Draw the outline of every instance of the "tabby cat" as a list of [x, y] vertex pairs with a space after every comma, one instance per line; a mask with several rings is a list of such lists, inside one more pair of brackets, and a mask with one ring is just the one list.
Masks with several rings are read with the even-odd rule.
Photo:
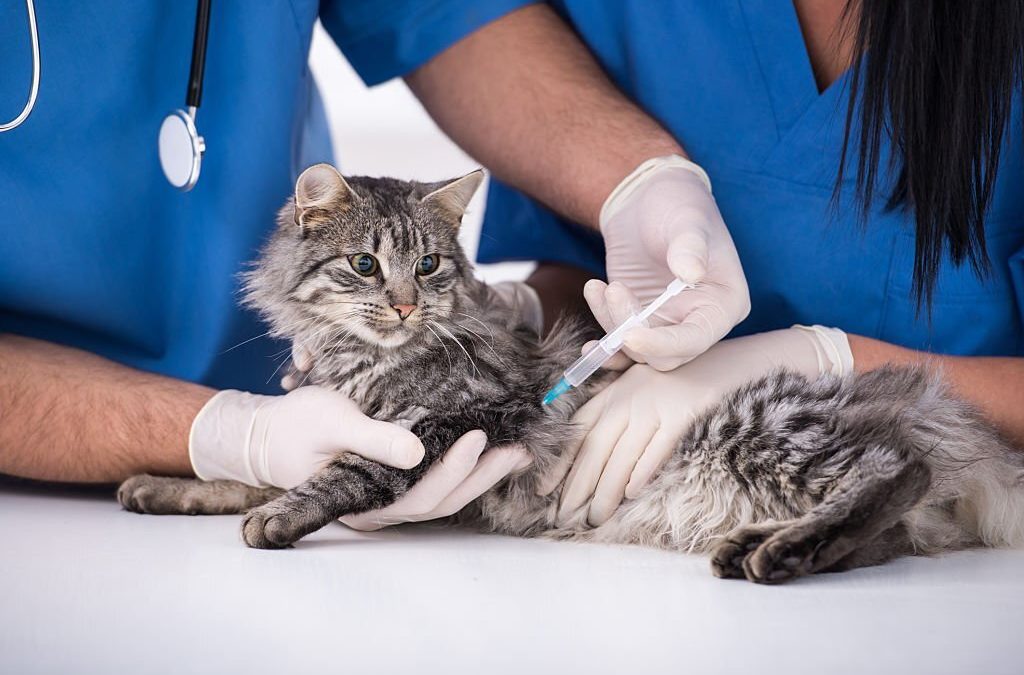
[[483, 176], [479, 171], [443, 184], [425, 184], [380, 178], [343, 178], [332, 166], [316, 165], [303, 173], [272, 237], [246, 281], [246, 301], [262, 313], [275, 335], [309, 346], [317, 356], [303, 383], [333, 388], [354, 399], [367, 415], [408, 425], [423, 441], [427, 457], [412, 470], [394, 469], [345, 452], [295, 490], [255, 489], [237, 483], [137, 476], [122, 484], [118, 497], [127, 510], [152, 513], [246, 513], [241, 535], [250, 547], [283, 548], [346, 514], [381, 509], [404, 494], [461, 434], [483, 428], [492, 445], [519, 442], [533, 455], [533, 464], [506, 479], [461, 512], [457, 519], [488, 531], [518, 535], [645, 545], [686, 552], [711, 552], [714, 574], [772, 584], [813, 573], [876, 564], [904, 554], [923, 554], [980, 545], [997, 546], [1024, 544], [1024, 455], [1013, 450], [973, 409], [951, 396], [939, 378], [921, 369], [889, 369], [843, 378], [827, 376], [814, 381], [781, 371], [740, 388], [702, 415], [679, 442], [677, 451], [639, 498], [625, 501], [604, 525], [589, 528], [584, 506], [565, 525], [554, 524], [559, 492], [537, 496], [538, 481], [576, 431], [568, 418], [602, 383], [571, 392], [546, 409], [541, 396], [596, 331], [586, 325], [563, 321], [542, 339], [474, 275], [456, 237], [463, 213]]

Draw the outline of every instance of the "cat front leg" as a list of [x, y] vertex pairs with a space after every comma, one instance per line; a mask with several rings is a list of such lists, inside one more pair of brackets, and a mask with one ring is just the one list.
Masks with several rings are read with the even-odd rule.
[[238, 482], [225, 480], [207, 481], [196, 479], [154, 476], [141, 474], [132, 477], [123, 482], [117, 491], [117, 500], [127, 510], [139, 513], [163, 515], [215, 515], [243, 513], [252, 508], [270, 501], [283, 492], [276, 488], [256, 488]]
[[271, 549], [286, 548], [303, 537], [346, 515], [381, 509], [393, 503], [408, 490], [422, 471], [420, 467], [410, 470], [401, 470], [379, 464], [350, 453], [344, 453], [303, 483], [270, 502], [248, 512], [242, 523], [242, 537], [247, 545], [254, 548]]

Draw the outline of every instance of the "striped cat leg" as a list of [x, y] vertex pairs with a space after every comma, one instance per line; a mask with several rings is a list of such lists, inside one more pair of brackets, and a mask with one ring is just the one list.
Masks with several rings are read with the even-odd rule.
[[167, 515], [207, 515], [240, 514], [256, 506], [266, 503], [280, 495], [282, 491], [276, 488], [257, 488], [233, 481], [204, 481], [196, 479], [163, 477], [140, 474], [132, 477], [123, 482], [118, 490], [117, 497], [120, 504], [127, 510], [139, 513]]
[[249, 512], [242, 523], [242, 536], [247, 545], [255, 548], [276, 549], [288, 547], [296, 541], [345, 515], [379, 509], [394, 503], [416, 481], [417, 469], [406, 471], [384, 466], [349, 453], [344, 453], [303, 483], [274, 500]]
[[[880, 551], [877, 547], [889, 544], [899, 551], [905, 550], [902, 538], [878, 537], [898, 524], [901, 518], [920, 501], [931, 485], [931, 471], [921, 460], [910, 459], [909, 454], [876, 446], [864, 451], [819, 504], [799, 519], [775, 526], [777, 531], [769, 534], [765, 524], [744, 525], [730, 533], [714, 557], [713, 571], [727, 570], [737, 555], [736, 550], [749, 550], [742, 558], [742, 570], [746, 579], [759, 583], [780, 583], [801, 576], [840, 567], [839, 562], [847, 559], [850, 563], [886, 560], [898, 554]], [[871, 548], [858, 558], [855, 551]], [[725, 547], [733, 548], [731, 556]]]

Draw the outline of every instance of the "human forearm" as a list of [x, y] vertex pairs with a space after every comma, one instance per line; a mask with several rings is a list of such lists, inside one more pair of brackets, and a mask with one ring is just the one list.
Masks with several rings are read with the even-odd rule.
[[629, 100], [608, 79], [585, 46], [549, 7], [537, 4], [512, 13], [460, 41], [408, 76], [407, 82], [439, 125], [458, 143], [502, 179], [538, 199], [570, 219], [596, 228], [601, 205], [617, 184], [646, 159], [683, 152], [667, 131]]
[[1024, 358], [1002, 357], [963, 357], [938, 355], [908, 349], [863, 336], [848, 335], [856, 371], [869, 371], [887, 364], [931, 364], [941, 368], [947, 380], [959, 396], [975, 405], [1019, 448], [1024, 449]]
[[192, 419], [214, 391], [205, 387], [131, 369], [83, 351], [11, 335], [0, 335], [0, 473], [44, 480], [86, 482], [116, 482], [141, 471], [169, 475], [189, 475], [188, 434]]

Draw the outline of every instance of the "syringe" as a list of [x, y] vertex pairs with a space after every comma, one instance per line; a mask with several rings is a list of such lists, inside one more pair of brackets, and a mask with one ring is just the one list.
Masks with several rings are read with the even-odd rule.
[[669, 284], [665, 291], [640, 312], [632, 315], [598, 342], [592, 349], [582, 356], [564, 371], [563, 376], [559, 381], [543, 398], [543, 405], [549, 405], [572, 387], [577, 387], [585, 381], [622, 348], [624, 335], [630, 330], [642, 324], [670, 299], [684, 290], [695, 287], [676, 279]]

